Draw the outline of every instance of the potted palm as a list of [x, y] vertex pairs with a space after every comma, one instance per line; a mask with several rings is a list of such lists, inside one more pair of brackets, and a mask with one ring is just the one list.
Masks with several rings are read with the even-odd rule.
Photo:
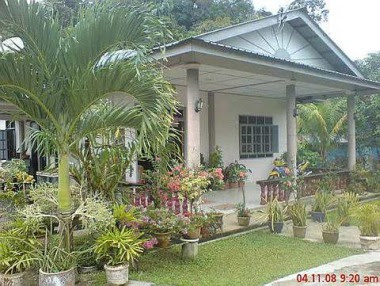
[[246, 207], [244, 203], [241, 203], [237, 205], [236, 208], [237, 213], [238, 221], [239, 226], [243, 226], [245, 227], [249, 226], [251, 215], [250, 210], [247, 208]]
[[341, 224], [341, 222], [339, 218], [339, 216], [332, 216], [334, 217], [329, 217], [327, 218], [327, 222], [322, 225], [322, 233], [323, 241], [326, 243], [331, 244], [335, 244], [338, 242], [339, 236], [339, 228]]
[[312, 220], [316, 222], [323, 222], [325, 221], [326, 211], [328, 206], [331, 202], [333, 196], [329, 193], [324, 191], [318, 191], [315, 195], [315, 201], [312, 208], [311, 215]]
[[129, 263], [136, 259], [144, 250], [142, 245], [145, 241], [139, 238], [142, 236], [131, 229], [124, 228], [120, 229], [115, 227], [111, 230], [108, 230], [98, 237], [95, 243], [94, 251], [97, 257], [97, 260], [102, 261], [106, 263], [104, 267], [106, 274], [107, 282], [112, 285], [125, 285], [128, 281], [128, 277]]
[[0, 285], [5, 285], [20, 286], [24, 285], [24, 276], [25, 272], [33, 267], [36, 263], [36, 254], [41, 251], [40, 243], [36, 239], [32, 238], [21, 237], [10, 232], [3, 232], [0, 237]]
[[284, 225], [284, 209], [278, 201], [277, 198], [274, 199], [267, 203], [267, 209], [268, 225], [271, 232], [276, 233], [281, 233]]
[[367, 204], [360, 206], [354, 214], [359, 223], [360, 235], [360, 240], [362, 248], [367, 250], [371, 249], [373, 244], [374, 244], [379, 240], [380, 222], [380, 209], [378, 205], [372, 204]]
[[289, 206], [288, 208], [293, 224], [293, 231], [294, 237], [303, 238], [305, 238], [306, 234], [306, 227], [307, 229], [306, 221], [307, 217], [306, 206], [298, 200], [294, 204]]

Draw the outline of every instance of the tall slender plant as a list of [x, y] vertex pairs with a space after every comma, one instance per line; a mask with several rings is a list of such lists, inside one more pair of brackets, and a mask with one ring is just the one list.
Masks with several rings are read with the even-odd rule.
[[[64, 234], [67, 249], [70, 249], [69, 219], [72, 208], [69, 173], [69, 164], [72, 148], [89, 135], [111, 127], [127, 127], [137, 130], [136, 150], [150, 152], [163, 146], [168, 136], [173, 113], [176, 105], [171, 86], [163, 79], [161, 70], [155, 61], [148, 56], [151, 47], [161, 41], [166, 31], [159, 20], [142, 5], [138, 7], [115, 7], [107, 1], [94, 5], [86, 11], [82, 11], [76, 25], [70, 24], [64, 31], [48, 8], [34, 1], [29, 4], [26, 0], [0, 0], [0, 26], [5, 34], [21, 39], [8, 47], [8, 52], [0, 53], [0, 98], [16, 106], [23, 115], [37, 123], [41, 130], [33, 132], [32, 139], [44, 153], [58, 152], [59, 189], [58, 194], [59, 210], [66, 223]], [[89, 109], [100, 101], [113, 95], [121, 97], [123, 104], [115, 104], [100, 116], [91, 116]]]

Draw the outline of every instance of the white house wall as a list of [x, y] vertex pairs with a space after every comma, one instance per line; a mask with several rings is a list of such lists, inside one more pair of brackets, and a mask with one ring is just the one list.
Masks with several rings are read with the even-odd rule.
[[[237, 160], [252, 170], [249, 181], [254, 181], [268, 178], [269, 173], [273, 167], [273, 160], [286, 151], [286, 102], [283, 100], [265, 99], [265, 98], [241, 96], [226, 94], [215, 94], [215, 138], [216, 144], [222, 148], [224, 163], [226, 165]], [[266, 158], [239, 159], [239, 115], [266, 116], [273, 117], [273, 124], [279, 126], [279, 152], [272, 157]]]
[[[289, 24], [285, 24], [283, 28], [279, 30], [277, 26], [268, 27], [255, 31], [249, 32], [240, 36], [232, 37], [222, 41], [220, 43], [230, 46], [235, 47], [270, 56], [281, 58], [316, 67], [331, 70], [335, 70], [322, 55], [317, 52], [303, 36], [299, 33]], [[289, 57], [284, 56], [284, 50], [285, 54]], [[282, 50], [282, 53], [277, 51]]]

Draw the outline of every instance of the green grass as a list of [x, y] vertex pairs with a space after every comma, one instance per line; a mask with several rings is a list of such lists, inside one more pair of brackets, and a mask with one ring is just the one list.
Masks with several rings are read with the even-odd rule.
[[[360, 253], [356, 250], [335, 246], [318, 243], [314, 243], [292, 238], [275, 235], [264, 232], [254, 232], [249, 234], [224, 240], [200, 246], [198, 259], [192, 263], [181, 260], [179, 247], [168, 250], [162, 250], [144, 255], [140, 260], [140, 271], [130, 273], [130, 279], [154, 282], [158, 285], [261, 285], [281, 277], [345, 257]], [[105, 285], [104, 273], [98, 273], [84, 278], [91, 280], [90, 285]]]

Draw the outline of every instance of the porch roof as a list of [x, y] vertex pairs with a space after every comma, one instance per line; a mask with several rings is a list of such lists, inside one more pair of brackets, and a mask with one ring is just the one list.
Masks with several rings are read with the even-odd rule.
[[380, 92], [380, 83], [356, 76], [319, 68], [242, 49], [198, 38], [190, 38], [169, 44], [164, 47], [165, 53], [160, 52], [163, 47], [154, 49], [154, 56], [166, 61], [165, 65], [169, 68], [165, 72], [167, 79], [177, 86], [186, 85], [186, 68], [189, 63], [200, 63], [200, 88], [205, 91], [231, 93], [249, 96], [258, 96], [280, 98], [285, 96], [284, 86], [295, 81], [297, 86], [297, 100], [302, 101], [312, 101], [318, 99], [325, 99], [350, 93], [361, 95], [375, 94]]

